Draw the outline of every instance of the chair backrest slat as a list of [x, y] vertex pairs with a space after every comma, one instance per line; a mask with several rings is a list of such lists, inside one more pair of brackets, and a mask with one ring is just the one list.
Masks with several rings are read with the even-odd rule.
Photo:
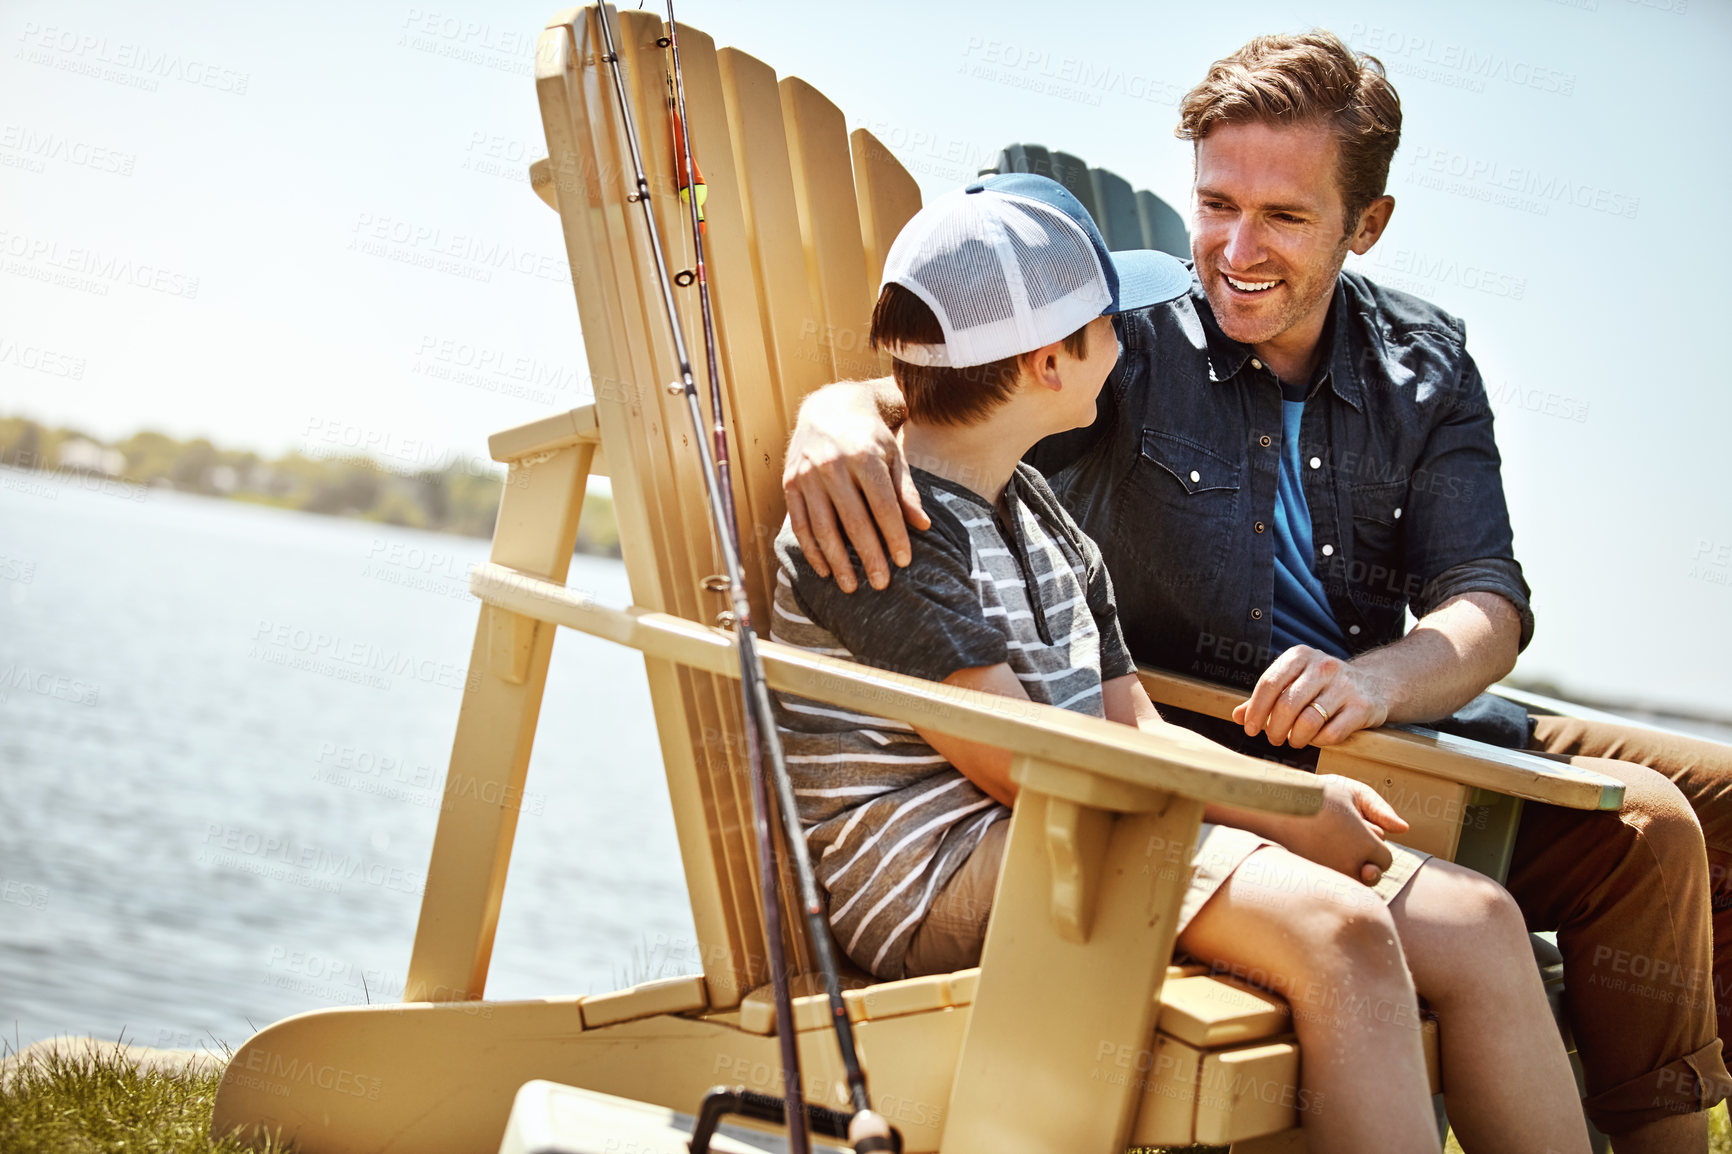
[[866, 129], [860, 128], [851, 133], [850, 140], [868, 283], [875, 286], [881, 282], [884, 262], [889, 247], [902, 228], [921, 206], [920, 192], [914, 180], [881, 142]]
[[[914, 182], [876, 141], [859, 133], [852, 151], [840, 111], [802, 80], [777, 78], [767, 66], [682, 25], [680, 43], [694, 154], [707, 183], [706, 253], [748, 589], [758, 627], [765, 630], [774, 571], [772, 542], [784, 515], [780, 473], [786, 429], [804, 393], [839, 376], [878, 371], [879, 359], [862, 344], [883, 249], [920, 202]], [[538, 87], [586, 349], [596, 386], [596, 414], [612, 483], [633, 600], [644, 607], [711, 624], [725, 601], [700, 589], [703, 577], [721, 571], [684, 399], [664, 389], [678, 374], [649, 246], [631, 191], [632, 173], [595, 7], [564, 14], [571, 22], [548, 28], [538, 54]], [[711, 1004], [726, 1007], [767, 978], [738, 690], [733, 681], [645, 659]], [[694, 268], [688, 216], [676, 189], [664, 25], [651, 13], [626, 11], [616, 15], [617, 41], [657, 222], [671, 271]], [[708, 385], [696, 288], [675, 288], [679, 318], [708, 410]], [[795, 901], [782, 907], [790, 965], [809, 969], [812, 957]]]
[[776, 75], [768, 65], [735, 48], [723, 48], [718, 54], [741, 187], [741, 194], [774, 390], [787, 425], [804, 394], [835, 378], [824, 346], [800, 228], [792, 163]]
[[[787, 418], [776, 389], [765, 386], [772, 378], [742, 187], [718, 59], [713, 40], [704, 32], [680, 25], [680, 48], [694, 158], [709, 188], [706, 203], [706, 254], [725, 403], [734, 494], [739, 515], [742, 554], [755, 621], [766, 622], [776, 562], [769, 546], [785, 513], [779, 473]], [[703, 385], [707, 386], [701, 341], [693, 350]], [[681, 302], [690, 313], [699, 306], [694, 286]], [[689, 220], [681, 220], [681, 250], [689, 249]]]
[[[603, 52], [594, 9], [580, 12], [572, 25], [548, 30], [537, 80], [554, 171], [581, 174], [581, 198], [561, 190], [562, 219], [597, 400], [597, 416], [610, 465], [626, 564], [635, 603], [694, 618], [701, 611], [693, 574], [716, 568], [708, 540], [699, 539], [699, 559], [692, 557], [692, 533], [682, 498], [697, 475], [666, 434], [668, 415], [686, 422], [659, 385], [675, 377], [666, 329], [638, 209], [626, 201], [631, 169], [611, 80], [599, 62]], [[717, 793], [729, 780], [725, 745], [702, 737], [726, 734], [725, 708], [712, 679], [653, 660], [645, 660], [675, 812], [738, 814], [730, 789]], [[676, 822], [698, 936], [718, 995], [750, 987], [753, 943], [762, 937], [750, 921], [751, 863], [728, 838], [712, 836], [703, 822]], [[621, 55], [628, 70], [639, 60], [638, 43], [659, 33], [653, 17], [628, 12], [619, 24]], [[642, 100], [634, 100], [634, 113], [643, 118]]]
[[[756, 855], [751, 844], [751, 808], [736, 687], [729, 681], [682, 668], [678, 673], [686, 709], [686, 738], [696, 750], [698, 812], [685, 815], [686, 824], [700, 824], [723, 885], [732, 956], [727, 959], [718, 1004], [727, 1003], [767, 977], [758, 891]], [[618, 49], [625, 61], [651, 201], [671, 269], [691, 269], [689, 215], [676, 190], [670, 111], [667, 101], [667, 55], [659, 42], [666, 28], [651, 12], [621, 12]], [[664, 490], [687, 549], [669, 558], [671, 586], [680, 593], [671, 611], [692, 620], [710, 623], [724, 604], [717, 596], [699, 592], [702, 579], [721, 571], [685, 399], [660, 388], [654, 390], [660, 413], [648, 430], [677, 468], [673, 474], [660, 470], [632, 478], [636, 484]], [[626, 292], [634, 288], [644, 297], [644, 308], [662, 316], [657, 277], [643, 228], [633, 221], [643, 257]], [[687, 350], [696, 358], [704, 347], [695, 291], [677, 290]], [[659, 342], [657, 383], [679, 379], [669, 337]], [[714, 951], [709, 943], [699, 942], [705, 956]], [[664, 752], [675, 737], [664, 737]]]
[[[767, 623], [776, 561], [771, 546], [785, 513], [779, 472], [787, 422], [777, 392], [768, 386], [768, 362], [760, 298], [744, 221], [744, 200], [716, 50], [708, 35], [681, 25], [681, 58], [694, 156], [707, 184], [705, 244], [735, 502], [748, 597], [759, 629]], [[758, 864], [751, 824], [750, 779], [736, 686], [719, 680], [715, 687], [725, 698], [721, 724], [706, 726], [699, 737], [715, 763], [711, 794], [714, 806], [704, 817], [727, 852], [736, 888], [734, 902], [748, 960], [763, 956]], [[643, 130], [647, 166], [652, 151], [667, 163], [670, 180], [684, 160], [673, 149], [667, 54], [645, 52], [638, 63], [638, 86], [646, 102], [651, 91], [663, 94], [657, 128]], [[791, 878], [784, 872], [782, 920], [788, 965], [804, 970], [812, 962]], [[703, 396], [709, 397], [699, 297], [694, 285], [677, 294]], [[676, 215], [662, 227], [671, 258], [678, 252], [692, 269], [689, 208], [672, 195], [657, 205]], [[703, 532], [710, 533], [708, 512], [699, 500], [687, 508]], [[747, 961], [745, 972], [754, 983], [769, 977], [762, 961]], [[777, 829], [778, 854], [786, 871], [788, 850]]]
[[846, 126], [842, 111], [815, 89], [797, 77], [786, 77], [779, 84], [795, 180], [796, 200], [809, 277], [814, 289], [819, 333], [830, 364], [829, 380], [856, 379], [878, 375], [882, 362], [866, 345], [875, 286], [869, 285]]

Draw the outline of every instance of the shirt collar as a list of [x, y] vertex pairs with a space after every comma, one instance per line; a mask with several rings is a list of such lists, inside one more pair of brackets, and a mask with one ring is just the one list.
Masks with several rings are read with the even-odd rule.
[[[1338, 276], [1330, 311], [1325, 323], [1323, 338], [1327, 350], [1307, 395], [1313, 395], [1321, 377], [1326, 376], [1334, 392], [1343, 400], [1358, 410], [1362, 407], [1362, 396], [1350, 344], [1350, 329], [1345, 320], [1348, 308], [1344, 281]], [[1253, 355], [1250, 347], [1228, 337], [1220, 330], [1199, 280], [1194, 279], [1191, 295], [1205, 333], [1211, 380], [1221, 382], [1229, 380], [1242, 371]]]

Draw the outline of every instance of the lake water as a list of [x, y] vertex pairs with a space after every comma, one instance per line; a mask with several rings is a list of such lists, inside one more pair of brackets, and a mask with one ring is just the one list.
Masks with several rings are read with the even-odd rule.
[[[120, 1035], [155, 1046], [238, 1045], [258, 1026], [312, 1008], [400, 998], [478, 609], [467, 591], [467, 569], [486, 555], [487, 542], [0, 469], [0, 1026], [12, 1046], [60, 1033]], [[627, 649], [562, 630], [555, 647], [487, 988], [491, 999], [599, 992], [699, 966], [641, 659]], [[619, 606], [631, 600], [619, 562], [576, 557], [568, 583]]]
[[[60, 1033], [119, 1035], [154, 1046], [238, 1045], [257, 1027], [301, 1010], [400, 998], [479, 605], [466, 591], [468, 566], [485, 558], [488, 543], [175, 494], [78, 483], [0, 469], [0, 1027], [12, 1046]], [[606, 991], [646, 976], [696, 970], [691, 921], [641, 659], [632, 651], [562, 630], [555, 648], [486, 992], [493, 999]], [[568, 581], [615, 605], [630, 601], [620, 562], [576, 557]]]

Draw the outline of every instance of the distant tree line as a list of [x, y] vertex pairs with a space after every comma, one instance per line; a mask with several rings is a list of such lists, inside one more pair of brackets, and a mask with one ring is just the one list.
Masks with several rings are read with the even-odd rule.
[[[99, 475], [134, 484], [322, 514], [485, 538], [492, 535], [505, 476], [489, 462], [452, 460], [412, 472], [396, 470], [365, 455], [309, 456], [296, 451], [269, 460], [251, 451], [219, 448], [204, 438], [183, 441], [148, 430], [112, 444], [75, 429], [48, 427], [22, 417], [0, 417], [0, 466], [44, 472]], [[619, 557], [618, 533], [609, 494], [587, 492], [577, 541], [580, 552]]]

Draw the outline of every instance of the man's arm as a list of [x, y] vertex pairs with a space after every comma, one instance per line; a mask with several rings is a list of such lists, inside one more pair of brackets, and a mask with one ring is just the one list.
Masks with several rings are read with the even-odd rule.
[[[1294, 853], [1355, 878], [1367, 885], [1375, 885], [1393, 860], [1384, 835], [1405, 832], [1409, 825], [1368, 785], [1343, 777], [1325, 774], [1319, 779], [1325, 790], [1324, 805], [1316, 815], [1297, 817], [1211, 804], [1205, 807], [1204, 820], [1243, 829], [1274, 841]], [[1103, 683], [1103, 695], [1107, 718], [1137, 727], [1181, 746], [1215, 746], [1212, 742], [1189, 730], [1162, 720], [1135, 673]]]
[[[802, 403], [786, 453], [783, 483], [790, 525], [801, 548], [821, 577], [834, 576], [837, 586], [849, 594], [858, 588], [857, 575], [847, 553], [851, 543], [872, 588], [883, 589], [890, 579], [886, 551], [898, 567], [907, 565], [911, 556], [907, 525], [923, 531], [930, 526], [895, 434], [907, 415], [904, 399], [893, 379], [886, 377], [866, 381], [834, 383], [814, 391]], [[1027, 457], [1048, 476], [1076, 460], [1111, 422], [1123, 365], [1122, 359], [1097, 401], [1097, 416], [1092, 426], [1046, 438]]]
[[1306, 646], [1296, 646], [1280, 656], [1262, 676], [1249, 699], [1234, 710], [1233, 718], [1252, 736], [1262, 733], [1274, 744], [1330, 746], [1358, 731], [1392, 722], [1428, 721], [1451, 714], [1514, 668], [1522, 627], [1517, 608], [1506, 598], [1493, 592], [1472, 591], [1453, 596], [1423, 617], [1406, 637], [1345, 662]]
[[836, 383], [814, 391], [804, 399], [786, 454], [783, 481], [789, 520], [804, 556], [821, 576], [834, 576], [839, 587], [851, 594], [857, 587], [857, 576], [846, 550], [851, 541], [873, 588], [884, 589], [890, 580], [885, 545], [898, 566], [908, 565], [911, 554], [906, 522], [922, 530], [931, 527], [893, 431], [907, 414], [900, 391], [889, 377], [869, 381]]
[[1273, 744], [1332, 745], [1360, 729], [1392, 722], [1428, 722], [1449, 715], [1508, 673], [1533, 631], [1528, 589], [1512, 553], [1512, 538], [1488, 396], [1474, 359], [1463, 351], [1455, 378], [1443, 391], [1451, 407], [1432, 430], [1410, 474], [1426, 481], [1409, 486], [1399, 569], [1424, 580], [1412, 607], [1419, 623], [1407, 637], [1344, 662], [1299, 646], [1277, 658], [1234, 716], [1252, 736], [1262, 731]]

